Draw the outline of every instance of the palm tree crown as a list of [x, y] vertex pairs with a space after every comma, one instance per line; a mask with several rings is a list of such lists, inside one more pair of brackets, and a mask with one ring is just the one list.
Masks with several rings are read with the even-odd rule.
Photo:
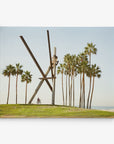
[[19, 64], [21, 63], [19, 63], [17, 64], [16, 65], [16, 73], [17, 75], [21, 75], [23, 72], [22, 68], [23, 66]]
[[87, 43], [87, 46], [85, 48], [85, 53], [89, 55], [92, 53], [92, 54], [96, 54], [97, 52], [97, 48], [95, 47], [96, 45], [92, 43]]
[[21, 81], [23, 82], [27, 81], [25, 82], [30, 83], [32, 80], [32, 76], [29, 71], [25, 71], [23, 75], [21, 77]]
[[57, 74], [61, 73], [62, 75], [64, 72], [64, 64], [60, 64], [60, 66], [58, 66]]
[[6, 66], [6, 68], [3, 72], [4, 77], [5, 76], [9, 76], [8, 77], [11, 75], [15, 75], [15, 67], [10, 64], [11, 65]]

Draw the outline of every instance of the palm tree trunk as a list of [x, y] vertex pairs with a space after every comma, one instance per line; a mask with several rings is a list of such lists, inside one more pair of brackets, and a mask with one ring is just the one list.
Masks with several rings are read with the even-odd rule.
[[9, 79], [8, 88], [8, 92], [7, 101], [7, 105], [9, 101], [9, 99], [10, 87], [10, 76], [9, 74]]
[[17, 103], [17, 87], [18, 79], [18, 75], [17, 73], [16, 80], [16, 105]]
[[80, 73], [80, 95], [79, 104], [79, 108], [81, 108], [81, 103], [82, 91], [82, 78]]
[[89, 102], [91, 89], [91, 75], [90, 78], [90, 83], [88, 96], [87, 101], [87, 110], [89, 107]]
[[82, 99], [81, 97], [82, 101], [81, 106], [83, 108], [85, 108], [85, 87], [84, 89], [85, 85], [84, 80], [85, 82], [84, 77], [84, 71], [83, 73], [83, 83], [82, 84], [83, 88]]
[[84, 109], [85, 107], [85, 73], [84, 75]]
[[69, 76], [69, 107], [70, 105], [70, 74]]
[[94, 81], [95, 77], [93, 75], [93, 83], [91, 95], [90, 102], [89, 109], [91, 109], [91, 105], [93, 96], [94, 86]]
[[91, 52], [89, 56], [89, 62], [91, 67]]
[[67, 104], [67, 73], [66, 75], [66, 106]]
[[63, 72], [62, 74], [62, 89], [63, 101], [63, 106], [64, 104], [64, 92], [63, 81]]
[[[90, 83], [88, 95], [87, 102], [87, 110], [89, 107], [89, 102], [91, 89], [91, 74], [90, 77]], [[89, 55], [89, 61], [91, 67], [91, 52]]]
[[27, 82], [26, 80], [26, 84], [25, 93], [25, 104], [27, 104]]
[[75, 98], [74, 85], [75, 85], [74, 80], [74, 74], [73, 76], [73, 108], [75, 105]]
[[71, 76], [71, 81], [70, 94], [70, 107], [72, 104], [72, 74]]

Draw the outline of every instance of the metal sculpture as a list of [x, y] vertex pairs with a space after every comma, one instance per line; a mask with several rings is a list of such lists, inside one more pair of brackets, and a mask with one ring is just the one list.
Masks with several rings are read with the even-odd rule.
[[[44, 73], [41, 67], [34, 56], [28, 45], [23, 37], [24, 36], [20, 36], [21, 39], [29, 53], [36, 65], [43, 77], [44, 78], [38, 78], [41, 80], [36, 88], [34, 93], [28, 103], [28, 104], [32, 104], [31, 103], [35, 97], [38, 92], [44, 81], [45, 80], [48, 86], [52, 92], [52, 105], [56, 104], [55, 103], [55, 87], [56, 71], [56, 65], [58, 64], [58, 60], [56, 54], [56, 49], [54, 46], [54, 54], [52, 59], [51, 54], [51, 49], [50, 42], [49, 31], [47, 30], [48, 46], [49, 50], [49, 54], [50, 64], [46, 73]], [[52, 79], [52, 81], [53, 85], [51, 87], [50, 81], [49, 83], [48, 79]], [[50, 69], [51, 71], [51, 77], [47, 77], [47, 74], [48, 76]]]

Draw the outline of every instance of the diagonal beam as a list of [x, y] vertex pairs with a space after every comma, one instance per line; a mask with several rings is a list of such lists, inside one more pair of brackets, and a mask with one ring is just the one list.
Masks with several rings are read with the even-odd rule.
[[50, 42], [49, 31], [47, 29], [47, 35], [48, 41], [49, 53], [50, 62], [51, 70], [51, 74], [53, 78], [53, 73], [52, 62], [51, 49]]
[[[42, 79], [35, 90], [35, 91], [33, 95], [29, 101], [28, 105], [29, 104], [31, 104], [31, 103], [38, 92], [38, 91], [42, 85], [44, 81], [44, 79]], [[49, 65], [49, 67], [45, 75], [45, 79], [46, 77], [47, 76], [49, 72], [51, 67]]]
[[[53, 79], [53, 83], [52, 96], [52, 105], [55, 105], [55, 83], [56, 79]], [[56, 60], [56, 56], [55, 58], [56, 54], [56, 47], [54, 47], [54, 53], [53, 58], [54, 56], [54, 61], [57, 61]], [[56, 63], [54, 62], [54, 77], [56, 77]]]
[[46, 77], [44, 78], [38, 78], [41, 79], [55, 79], [56, 77], [51, 78], [53, 77]]
[[[44, 78], [45, 78], [45, 75], [43, 71], [37, 61], [29, 47], [23, 37], [24, 36], [20, 36], [21, 39], [28, 51], [36, 65], [39, 70]], [[52, 87], [47, 79], [45, 79], [45, 80], [49, 87], [52, 92]]]

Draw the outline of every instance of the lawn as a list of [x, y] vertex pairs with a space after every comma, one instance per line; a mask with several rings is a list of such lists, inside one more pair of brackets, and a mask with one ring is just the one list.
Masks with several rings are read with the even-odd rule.
[[19, 105], [13, 104], [7, 104], [9, 105], [2, 104], [4, 105], [0, 105], [0, 118], [114, 118], [114, 112], [110, 112], [97, 110], [90, 110], [78, 108], [71, 107], [65, 106], [55, 105], [57, 106], [47, 105], [36, 105], [30, 104], [32, 105], [17, 104]]

